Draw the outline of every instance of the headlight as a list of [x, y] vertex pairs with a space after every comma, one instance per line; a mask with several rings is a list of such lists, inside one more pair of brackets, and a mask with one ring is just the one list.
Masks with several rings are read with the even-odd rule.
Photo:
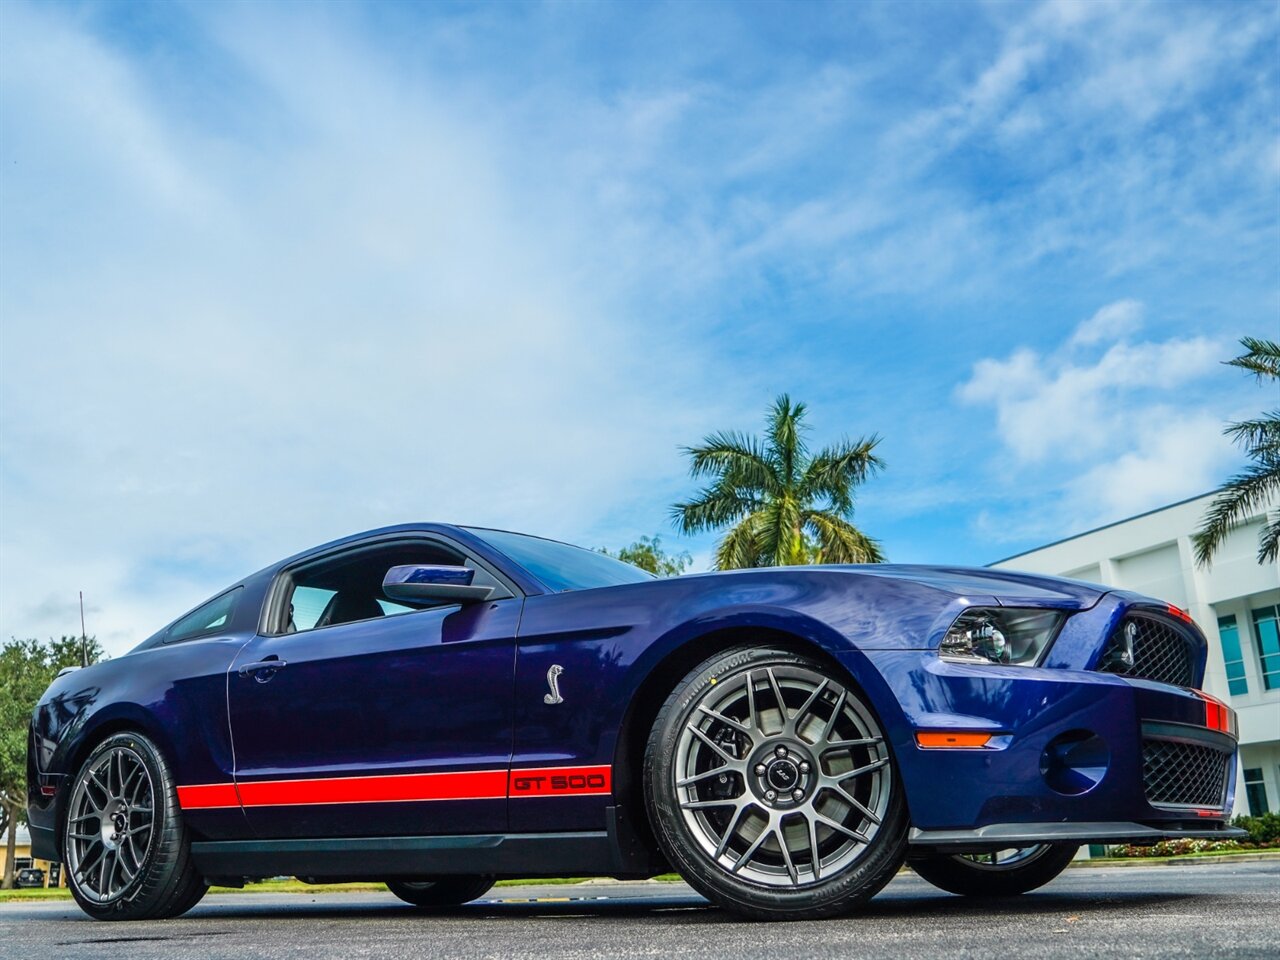
[[958, 662], [1034, 665], [1056, 634], [1067, 615], [1057, 611], [1038, 609], [997, 608], [974, 608], [966, 611], [953, 623], [942, 640], [939, 652], [943, 659]]

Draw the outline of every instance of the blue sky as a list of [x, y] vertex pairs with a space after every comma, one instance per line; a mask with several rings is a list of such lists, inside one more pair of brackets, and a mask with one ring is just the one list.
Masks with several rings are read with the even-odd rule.
[[91, 627], [118, 653], [218, 587], [285, 554], [355, 530], [416, 518], [498, 525], [610, 547], [656, 532], [706, 565], [713, 539], [679, 540], [666, 507], [694, 489], [678, 448], [716, 429], [756, 430], [771, 399], [784, 390], [810, 404], [813, 442], [879, 432], [888, 469], [861, 492], [856, 519], [898, 561], [980, 563], [1209, 489], [1241, 464], [1220, 427], [1276, 400], [1222, 364], [1242, 335], [1280, 336], [1280, 8], [1273, 3], [673, 4], [47, 4], [10, 0], [0, 15], [0, 635], [50, 635], [75, 629], [75, 591], [85, 589]]

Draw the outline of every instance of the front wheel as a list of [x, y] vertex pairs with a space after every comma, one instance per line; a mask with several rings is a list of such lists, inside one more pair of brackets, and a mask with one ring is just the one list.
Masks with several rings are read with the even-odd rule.
[[1058, 876], [1074, 858], [1079, 848], [1077, 844], [1047, 843], [1027, 847], [1006, 849], [979, 854], [941, 855], [910, 862], [911, 868], [924, 879], [938, 888], [952, 893], [974, 897], [1000, 897], [1020, 895], [1045, 885]]
[[493, 886], [495, 878], [484, 876], [459, 876], [455, 877], [443, 877], [432, 880], [408, 881], [391, 880], [386, 882], [388, 888], [395, 896], [408, 903], [421, 908], [436, 908], [457, 906], [479, 898]]
[[743, 647], [713, 657], [688, 674], [662, 706], [648, 742], [644, 766], [644, 788], [649, 815], [664, 854], [696, 890], [728, 910], [754, 919], [809, 919], [843, 914], [874, 896], [898, 870], [905, 852], [907, 822], [903, 793], [883, 730], [868, 704], [838, 671], [814, 660], [780, 649]]
[[202, 898], [208, 887], [191, 860], [190, 839], [179, 808], [173, 776], [162, 754], [148, 738], [132, 732], [112, 735], [95, 748], [76, 775], [64, 816], [62, 840], [68, 883], [79, 906], [95, 919], [120, 920], [170, 918], [184, 913]]

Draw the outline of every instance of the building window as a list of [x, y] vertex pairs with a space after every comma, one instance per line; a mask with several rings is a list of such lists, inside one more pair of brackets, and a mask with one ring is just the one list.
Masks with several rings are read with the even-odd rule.
[[1244, 777], [1249, 813], [1253, 816], [1259, 816], [1269, 812], [1266, 787], [1263, 777], [1263, 772], [1261, 768], [1245, 768]]
[[1259, 657], [1264, 689], [1280, 689], [1280, 607], [1274, 605], [1253, 610], [1253, 619], [1258, 643]]
[[1248, 689], [1243, 656], [1236, 617], [1232, 615], [1219, 618], [1217, 622], [1224, 659], [1229, 691], [1231, 695], [1247, 694]]

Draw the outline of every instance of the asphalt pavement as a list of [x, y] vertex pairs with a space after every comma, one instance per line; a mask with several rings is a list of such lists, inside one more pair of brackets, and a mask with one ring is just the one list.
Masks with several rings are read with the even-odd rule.
[[793, 923], [748, 923], [714, 908], [683, 884], [595, 882], [575, 885], [494, 888], [486, 899], [445, 914], [422, 914], [386, 893], [320, 894], [242, 894], [210, 896], [183, 918], [159, 922], [108, 924], [90, 922], [70, 901], [0, 903], [0, 957], [21, 960], [248, 958], [255, 960], [318, 960], [322, 958], [572, 958], [701, 958], [705, 960], [799, 960], [810, 957], [936, 958], [943, 957], [1055, 958], [1060, 957], [1280, 957], [1280, 861], [1238, 863], [1197, 862], [1155, 866], [1070, 869], [1043, 890], [1004, 901], [979, 902], [942, 893], [912, 874], [901, 874], [859, 914], [835, 920]]

